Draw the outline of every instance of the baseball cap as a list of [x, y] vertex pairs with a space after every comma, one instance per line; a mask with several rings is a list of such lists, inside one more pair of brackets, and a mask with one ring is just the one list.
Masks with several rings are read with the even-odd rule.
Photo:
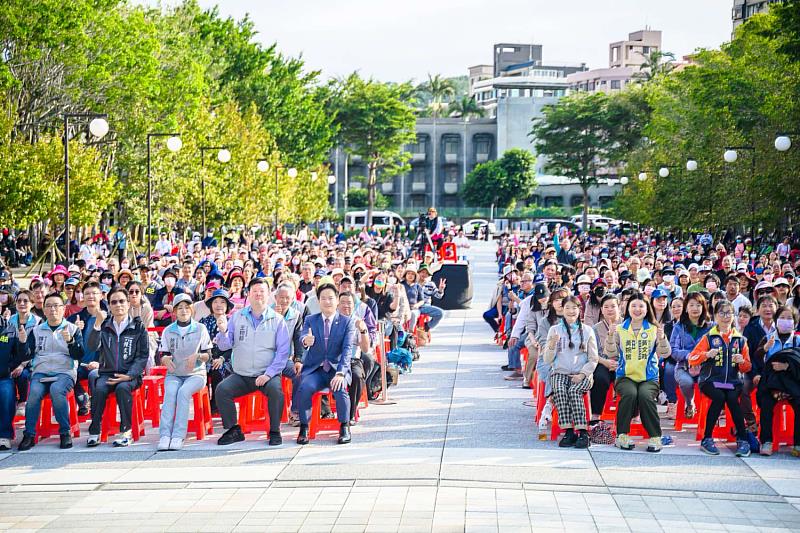
[[651, 294], [651, 299], [655, 299], [663, 297], [669, 297], [668, 293], [664, 290], [659, 288], [656, 288]]
[[319, 268], [321, 269], [317, 269], [314, 274], [314, 277], [323, 277], [327, 275], [327, 271], [323, 269]]
[[173, 309], [181, 303], [187, 303], [191, 306], [193, 303], [191, 296], [185, 293], [181, 293], [174, 297], [172, 304]]
[[791, 286], [788, 281], [785, 277], [779, 277], [773, 281], [773, 286], [777, 287], [779, 285], [783, 285], [789, 287]]

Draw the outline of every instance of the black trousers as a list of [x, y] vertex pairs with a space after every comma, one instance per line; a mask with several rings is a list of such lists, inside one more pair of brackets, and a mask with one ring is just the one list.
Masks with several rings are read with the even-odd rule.
[[137, 379], [130, 381], [121, 382], [115, 385], [107, 383], [107, 380], [113, 378], [113, 375], [108, 375], [104, 374], [99, 376], [94, 383], [91, 399], [91, 423], [89, 429], [89, 435], [98, 435], [101, 433], [102, 419], [104, 412], [107, 398], [112, 392], [115, 394], [120, 416], [120, 433], [130, 430], [132, 425], [133, 391], [140, 387], [141, 382]]
[[708, 409], [704, 434], [704, 438], [711, 438], [713, 434], [713, 430], [721, 413], [723, 408], [727, 405], [736, 428], [738, 440], [747, 440], [747, 433], [745, 425], [744, 418], [739, 402], [739, 397], [742, 391], [742, 385], [736, 385], [734, 389], [719, 389], [709, 382], [705, 382], [700, 387], [700, 391], [705, 395], [711, 399], [711, 404]]
[[[774, 410], [775, 406], [778, 402], [774, 398], [771, 390], [759, 388], [756, 394], [756, 398], [760, 411], [760, 439], [762, 443], [773, 441], [773, 428]], [[800, 446], [800, 399], [789, 398], [788, 400], [794, 411], [794, 428], [793, 445]]]
[[615, 372], [608, 369], [604, 366], [598, 363], [593, 374], [593, 385], [590, 391], [590, 396], [591, 414], [598, 416], [602, 414], [604, 409], [608, 391], [615, 378]]
[[366, 384], [375, 372], [376, 366], [375, 362], [369, 354], [362, 354], [361, 359], [351, 359], [351, 366], [352, 382], [349, 389], [350, 395], [350, 420], [355, 419], [356, 411], [363, 391], [366, 387]]
[[270, 433], [279, 433], [284, 406], [284, 397], [281, 385], [281, 376], [277, 375], [272, 378], [263, 386], [257, 387], [255, 383], [256, 377], [243, 376], [234, 373], [224, 379], [216, 389], [217, 398], [216, 405], [221, 416], [224, 429], [229, 429], [238, 423], [236, 406], [234, 402], [235, 398], [259, 391], [267, 397], [268, 403], [267, 408], [270, 419]]

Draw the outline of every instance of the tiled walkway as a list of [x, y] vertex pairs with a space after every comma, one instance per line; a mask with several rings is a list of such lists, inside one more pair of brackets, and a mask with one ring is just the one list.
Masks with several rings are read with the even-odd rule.
[[559, 450], [553, 442], [537, 440], [529, 392], [503, 379], [504, 353], [491, 343], [490, 331], [480, 317], [496, 279], [492, 245], [473, 247], [475, 298], [472, 310], [449, 312], [411, 373], [401, 376], [400, 386], [390, 390], [394, 405], [370, 405], [354, 432], [351, 446], [335, 446], [335, 434], [326, 433], [304, 449], [293, 443], [297, 429], [284, 426], [284, 446], [268, 449], [263, 433], [250, 434], [246, 442], [223, 448], [215, 445], [219, 431], [202, 443], [190, 439], [182, 452], [155, 453], [156, 431], [147, 426], [147, 437], [127, 450], [85, 448], [86, 429], [73, 450], [59, 451], [55, 439], [46, 439], [29, 452], [0, 454], [0, 530], [14, 529], [174, 531], [524, 531], [639, 531], [796, 531], [800, 530], [800, 460], [781, 452], [770, 458], [737, 459], [724, 445], [720, 457], [707, 457], [698, 450], [691, 429], [675, 436], [676, 444], [656, 456], [642, 451], [622, 452], [609, 446], [594, 446], [589, 450]]

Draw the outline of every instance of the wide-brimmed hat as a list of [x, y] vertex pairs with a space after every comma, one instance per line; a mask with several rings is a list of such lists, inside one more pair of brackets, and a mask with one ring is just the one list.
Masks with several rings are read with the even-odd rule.
[[234, 304], [230, 300], [228, 291], [224, 289], [220, 288], [215, 290], [210, 297], [205, 300], [206, 306], [210, 309], [212, 309], [213, 300], [217, 298], [221, 298], [225, 300], [227, 307], [227, 313], [230, 313], [234, 309]]
[[59, 264], [54, 267], [46, 276], [47, 279], [52, 279], [53, 276], [59, 274], [63, 275], [65, 279], [69, 277], [69, 273], [64, 266]]

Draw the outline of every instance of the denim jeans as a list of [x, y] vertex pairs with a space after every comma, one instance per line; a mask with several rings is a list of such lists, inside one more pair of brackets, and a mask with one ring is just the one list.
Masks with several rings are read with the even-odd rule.
[[514, 369], [522, 369], [521, 357], [520, 353], [521, 349], [525, 347], [525, 343], [527, 338], [527, 332], [525, 332], [519, 338], [514, 346], [508, 348], [508, 364], [509, 368]]
[[177, 376], [169, 374], [165, 378], [165, 389], [160, 421], [159, 437], [169, 437], [175, 439], [185, 439], [187, 431], [189, 411], [193, 395], [206, 385], [206, 375]]
[[664, 389], [668, 403], [677, 403], [677, 382], [675, 374], [676, 364], [670, 360], [666, 360], [664, 363], [664, 368], [663, 391]]
[[429, 305], [423, 305], [419, 310], [421, 314], [429, 315], [430, 319], [428, 325], [431, 330], [436, 327], [443, 317], [443, 310], [435, 306]]
[[[677, 365], [674, 370], [673, 375], [675, 381], [680, 388], [687, 406], [693, 402], [694, 390], [695, 383], [697, 383], [698, 377], [694, 377], [689, 374], [688, 370], [685, 369], [683, 365]], [[669, 382], [665, 379], [667, 383]]]
[[41, 382], [40, 379], [48, 377], [44, 374], [34, 373], [31, 378], [29, 391], [25, 414], [25, 434], [35, 436], [40, 413], [41, 402], [44, 396], [49, 392], [55, 418], [59, 425], [59, 435], [66, 435], [70, 433], [69, 412], [69, 407], [66, 397], [68, 392], [73, 389], [74, 383], [70, 375], [64, 374], [57, 374], [54, 382]]
[[9, 377], [0, 379], [0, 438], [13, 439], [14, 435], [13, 420], [15, 415], [16, 409], [15, 387], [13, 379]]

